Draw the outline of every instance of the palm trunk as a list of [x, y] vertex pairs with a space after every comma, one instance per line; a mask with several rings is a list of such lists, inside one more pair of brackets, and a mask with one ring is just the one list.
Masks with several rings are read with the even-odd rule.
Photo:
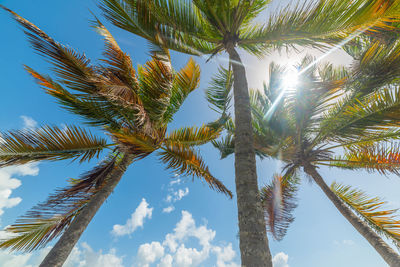
[[357, 216], [352, 212], [350, 208], [345, 205], [338, 196], [331, 191], [313, 165], [308, 165], [304, 167], [305, 172], [310, 175], [313, 179], [323, 191], [336, 207], [339, 211], [353, 226], [374, 248], [381, 256], [386, 262], [389, 266], [394, 267], [400, 267], [400, 255], [395, 252], [391, 247], [382, 240], [382, 238]]
[[64, 263], [82, 234], [100, 207], [112, 192], [120, 180], [127, 168], [131, 163], [134, 157], [130, 155], [126, 155], [114, 170], [109, 174], [110, 181], [101, 189], [94, 196], [76, 217], [65, 231], [61, 237], [42, 262], [39, 267], [61, 267]]
[[255, 154], [253, 144], [253, 132], [251, 122], [251, 114], [248, 87], [245, 70], [239, 55], [233, 46], [227, 48], [232, 65], [234, 80], [234, 97], [235, 119], [235, 177], [237, 198], [239, 229], [241, 260], [243, 267], [272, 267], [272, 262], [266, 234], [266, 227], [264, 215], [260, 202], [258, 183], [257, 178]]

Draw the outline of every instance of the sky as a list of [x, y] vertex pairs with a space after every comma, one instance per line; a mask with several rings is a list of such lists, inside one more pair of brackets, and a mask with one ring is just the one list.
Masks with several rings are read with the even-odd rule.
[[[132, 165], [128, 170], [114, 192], [96, 215], [72, 252], [65, 266], [136, 267], [198, 266], [233, 267], [239, 266], [240, 259], [238, 245], [237, 209], [235, 199], [231, 200], [214, 191], [197, 179], [176, 176], [165, 168], [153, 155]], [[339, 213], [318, 188], [304, 177], [298, 194], [299, 206], [294, 213], [296, 218], [284, 239], [278, 242], [269, 237], [274, 267], [322, 267], [353, 266], [374, 267], [387, 266], [374, 250]], [[34, 128], [46, 124], [61, 126], [65, 124], [82, 124], [82, 120], [60, 108], [53, 99], [40, 89], [23, 69], [23, 63], [43, 73], [51, 73], [49, 65], [31, 49], [22, 31], [6, 12], [0, 11], [0, 78], [1, 82], [0, 113], [0, 130]], [[12, 9], [32, 22], [58, 41], [84, 53], [95, 62], [100, 58], [103, 46], [102, 38], [89, 27], [90, 11], [102, 18], [94, 0], [80, 0], [60, 1], [0, 0], [0, 3]], [[0, 169], [0, 228], [6, 227], [37, 203], [45, 200], [47, 195], [57, 188], [66, 186], [68, 178], [76, 177], [96, 165], [96, 161], [83, 164], [67, 161], [54, 162], [44, 162]], [[319, 170], [329, 185], [334, 180], [355, 186], [368, 192], [372, 196], [384, 197], [391, 207], [400, 207], [400, 181], [398, 177], [362, 172], [341, 171], [323, 168]], [[204, 97], [204, 91], [219, 64], [226, 64], [226, 55], [222, 54], [213, 61], [206, 63], [204, 58], [195, 58], [202, 70], [200, 87], [187, 100], [176, 116], [170, 128], [197, 125], [214, 120], [218, 115], [209, 108]], [[321, 54], [305, 49], [301, 55], [273, 53], [260, 60], [242, 53], [251, 88], [260, 88], [267, 77], [268, 65], [272, 60], [282, 64], [291, 64], [307, 52], [317, 56]], [[234, 167], [233, 156], [220, 161], [218, 153], [210, 144], [202, 147], [202, 154], [212, 173], [234, 192]], [[149, 59], [148, 44], [141, 39], [105, 23], [124, 51], [131, 55], [135, 64], [142, 64]], [[38, 265], [54, 243], [50, 243], [47, 247], [39, 251], [24, 254], [0, 251], [0, 267], [33, 267]], [[273, 173], [279, 171], [280, 163], [272, 160], [257, 161], [259, 185], [269, 183]], [[350, 59], [342, 52], [336, 52], [325, 59], [338, 64], [350, 64]], [[180, 68], [190, 58], [186, 55], [172, 53], [173, 67]], [[264, 12], [258, 19], [262, 21], [269, 12]], [[96, 133], [103, 135], [101, 130], [92, 129]]]

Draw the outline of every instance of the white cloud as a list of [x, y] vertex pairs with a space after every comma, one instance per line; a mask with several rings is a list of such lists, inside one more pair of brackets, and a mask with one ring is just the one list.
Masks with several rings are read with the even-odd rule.
[[274, 267], [289, 267], [288, 262], [288, 255], [282, 252], [279, 252], [273, 257], [272, 262]]
[[23, 125], [24, 130], [25, 129], [33, 129], [37, 127], [37, 123], [33, 118], [26, 116], [23, 115], [19, 117], [23, 120], [24, 127]]
[[214, 247], [213, 250], [215, 253], [217, 257], [216, 267], [241, 267], [237, 263], [231, 262], [234, 258], [236, 254], [234, 250], [232, 248], [232, 244], [228, 244], [228, 246], [224, 247]]
[[138, 250], [138, 266], [141, 267], [147, 267], [151, 266], [149, 264], [153, 263], [164, 255], [164, 247], [158, 242], [153, 242], [149, 244], [148, 243], [144, 244], [141, 245]]
[[174, 174], [174, 180], [173, 180], [168, 184], [171, 186], [175, 185], [179, 185], [180, 184], [182, 180], [181, 181], [180, 175], [176, 174]]
[[32, 255], [31, 253], [20, 254], [8, 253], [5, 251], [0, 251], [0, 261], [3, 267], [31, 267], [34, 266], [27, 263], [31, 259]]
[[180, 189], [179, 190], [172, 193], [172, 195], [167, 195], [166, 202], [175, 202], [181, 200], [181, 199], [189, 194], [189, 189], [186, 187], [184, 190]]
[[118, 224], [113, 226], [112, 234], [113, 234], [117, 236], [121, 236], [129, 234], [131, 234], [139, 227], [143, 227], [144, 222], [145, 218], [151, 219], [153, 208], [149, 208], [149, 205], [144, 198], [143, 198], [141, 202], [134, 212], [132, 213], [131, 218], [128, 219], [125, 225], [120, 225]]
[[[236, 255], [230, 243], [225, 246], [219, 246], [212, 244], [216, 234], [215, 230], [208, 229], [206, 225], [196, 226], [195, 221], [190, 213], [186, 211], [182, 211], [182, 215], [181, 219], [176, 225], [173, 232], [167, 234], [163, 242], [161, 243], [157, 242], [147, 243], [140, 246], [138, 251], [137, 258], [140, 267], [148, 267], [150, 263], [157, 263], [156, 267], [188, 267], [203, 266], [205, 261], [209, 259], [211, 254], [216, 257], [216, 267], [238, 267], [240, 266], [233, 261]], [[189, 239], [191, 240], [196, 239], [200, 246], [199, 248], [186, 247], [186, 243]], [[148, 259], [147, 261], [143, 261], [143, 259]]]
[[[110, 252], [104, 253], [100, 250], [96, 252], [85, 242], [78, 246], [74, 247], [63, 267], [94, 267], [92, 266], [101, 267], [123, 267], [123, 257], [117, 257], [115, 249], [110, 249]], [[0, 261], [3, 267], [29, 267], [38, 266], [44, 258], [49, 251], [50, 251], [51, 247], [47, 247], [36, 253], [24, 253], [26, 254], [9, 253], [5, 251], [0, 251]]]
[[161, 260], [159, 264], [157, 264], [157, 267], [172, 267], [173, 258], [170, 254], [166, 254]]
[[165, 201], [165, 202], [169, 203], [169, 206], [163, 209], [163, 213], [168, 213], [172, 212], [175, 208], [172, 204], [178, 201], [183, 200], [181, 199], [189, 194], [189, 189], [190, 188], [186, 187], [182, 189], [175, 190], [174, 187], [180, 184], [182, 180], [180, 179], [178, 174], [174, 174], [176, 179], [169, 182], [168, 187], [168, 191], [171, 193], [166, 196]]
[[175, 208], [175, 207], [171, 205], [172, 206], [169, 206], [163, 209], [162, 212], [164, 213], [168, 213], [172, 212]]
[[4, 214], [4, 209], [13, 207], [19, 204], [23, 199], [19, 197], [11, 197], [12, 191], [20, 186], [21, 186], [21, 181], [12, 176], [35, 176], [39, 174], [39, 169], [35, 163], [30, 163], [24, 165], [7, 167], [0, 169], [0, 215]]

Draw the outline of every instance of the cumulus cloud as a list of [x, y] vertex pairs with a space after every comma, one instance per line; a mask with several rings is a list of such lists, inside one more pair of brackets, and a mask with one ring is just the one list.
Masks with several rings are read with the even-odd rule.
[[23, 125], [24, 130], [25, 129], [33, 129], [37, 127], [37, 122], [32, 118], [31, 117], [22, 115], [22, 116], [19, 117], [23, 120], [24, 127]]
[[164, 255], [164, 247], [158, 242], [151, 242], [153, 243], [148, 244], [150, 243], [143, 244], [139, 247], [137, 256], [138, 260], [138, 267], [147, 267], [151, 266], [149, 264], [153, 263]]
[[[163, 242], [158, 242], [146, 243], [140, 246], [138, 250], [137, 257], [138, 267], [147, 267], [152, 263], [157, 263], [156, 267], [192, 267], [199, 266], [209, 259], [211, 254], [216, 257], [216, 267], [240, 267], [233, 261], [236, 255], [230, 243], [225, 246], [220, 246], [212, 244], [216, 234], [214, 230], [210, 229], [205, 225], [197, 226], [191, 214], [187, 211], [182, 211], [182, 215], [181, 219], [176, 225], [173, 232], [167, 234]], [[186, 247], [186, 242], [194, 238], [200, 246], [200, 248]]]
[[4, 209], [13, 207], [19, 204], [23, 199], [19, 197], [11, 197], [12, 191], [17, 188], [21, 186], [21, 181], [13, 176], [37, 176], [39, 172], [39, 169], [36, 163], [30, 163], [24, 165], [7, 167], [0, 169], [0, 215], [4, 214]]
[[[66, 267], [94, 267], [92, 266], [101, 267], [123, 267], [123, 257], [116, 256], [116, 250], [114, 249], [109, 250], [106, 254], [101, 251], [103, 250], [95, 251], [86, 243], [82, 243], [81, 245], [74, 248], [63, 266]], [[9, 253], [5, 251], [0, 251], [0, 261], [3, 267], [29, 267], [38, 266], [45, 256], [50, 251], [51, 247], [47, 247], [36, 253], [27, 253], [23, 254]]]
[[274, 267], [289, 267], [288, 262], [288, 255], [282, 252], [279, 252], [273, 257], [272, 262]]
[[233, 262], [231, 262], [234, 258], [236, 254], [234, 250], [232, 248], [232, 244], [228, 244], [228, 246], [224, 247], [213, 247], [213, 250], [217, 257], [216, 267], [239, 267], [239, 265]]
[[134, 212], [132, 213], [131, 218], [128, 219], [125, 225], [120, 225], [118, 224], [113, 226], [112, 234], [116, 236], [121, 236], [131, 234], [139, 227], [143, 227], [145, 218], [151, 219], [153, 208], [149, 208], [149, 205], [144, 198], [143, 198], [141, 202]]

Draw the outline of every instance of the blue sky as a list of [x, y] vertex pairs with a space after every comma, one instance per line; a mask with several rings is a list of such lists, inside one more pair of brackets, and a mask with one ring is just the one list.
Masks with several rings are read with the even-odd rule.
[[[237, 233], [236, 202], [210, 190], [206, 185], [189, 177], [176, 177], [155, 158], [151, 156], [131, 166], [115, 191], [99, 211], [74, 250], [66, 266], [88, 267], [93, 266], [217, 266], [238, 266], [239, 256]], [[299, 205], [295, 212], [296, 219], [283, 241], [277, 242], [270, 238], [270, 245], [274, 259], [275, 267], [319, 267], [354, 266], [373, 267], [386, 266], [379, 256], [339, 213], [318, 188], [305, 178], [298, 195]], [[1, 81], [0, 116], [0, 130], [36, 127], [46, 123], [54, 125], [71, 124], [81, 124], [81, 120], [58, 107], [53, 99], [42, 91], [22, 68], [24, 63], [41, 72], [50, 73], [49, 65], [31, 49], [22, 31], [7, 13], [0, 11], [0, 77]], [[4, 4], [37, 25], [55, 39], [84, 53], [94, 61], [100, 58], [103, 45], [101, 37], [89, 27], [90, 11], [99, 14], [94, 1], [79, 0], [59, 1], [0, 0]], [[0, 225], [4, 227], [14, 222], [17, 217], [45, 198], [58, 187], [65, 186], [68, 178], [77, 176], [95, 165], [96, 161], [80, 165], [67, 161], [44, 163], [0, 169]], [[335, 180], [359, 187], [374, 196], [382, 196], [394, 207], [400, 207], [400, 181], [398, 177], [356, 172], [322, 169], [321, 173], [328, 183]], [[216, 62], [205, 63], [204, 58], [195, 58], [202, 68], [201, 87], [188, 98], [182, 109], [177, 115], [171, 129], [185, 125], [198, 125], [215, 119], [218, 115], [209, 109], [204, 97], [204, 91], [212, 74], [216, 71], [218, 62], [224, 63], [225, 56], [221, 55]], [[217, 152], [208, 144], [202, 148], [203, 155], [213, 174], [234, 191], [233, 157], [220, 161]], [[137, 37], [106, 24], [124, 50], [131, 55], [135, 64], [144, 63], [148, 58], [148, 44]], [[272, 59], [285, 63], [300, 57], [292, 54], [287, 56], [274, 53], [267, 58], [260, 61], [248, 56], [244, 57], [251, 86], [259, 87], [266, 76], [268, 63]], [[48, 249], [29, 254], [12, 254], [0, 251], [0, 266], [21, 267], [36, 266]], [[280, 165], [274, 161], [265, 160], [257, 162], [260, 184], [266, 184]], [[189, 58], [185, 55], [172, 53], [173, 66], [180, 68]], [[350, 63], [343, 53], [335, 53], [331, 58], [337, 63]]]

